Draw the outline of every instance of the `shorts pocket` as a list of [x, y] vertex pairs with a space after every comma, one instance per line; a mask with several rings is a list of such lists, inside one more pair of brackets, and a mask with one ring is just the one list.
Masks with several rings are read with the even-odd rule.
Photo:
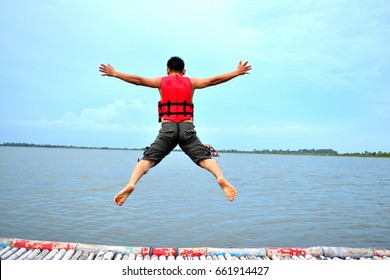
[[171, 129], [161, 128], [159, 132], [159, 136], [157, 136], [161, 139], [162, 139], [166, 140], [171, 141], [174, 135], [174, 129]]
[[184, 137], [185, 141], [187, 141], [196, 136], [196, 132], [195, 129], [188, 129], [190, 130], [185, 130], [184, 133]]
[[150, 149], [152, 149], [148, 146], [146, 147], [145, 148], [143, 154], [145, 156], [149, 156], [151, 152]]

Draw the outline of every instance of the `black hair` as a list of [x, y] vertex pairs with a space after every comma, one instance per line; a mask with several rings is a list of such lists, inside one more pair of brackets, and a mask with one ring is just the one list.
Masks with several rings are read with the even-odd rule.
[[167, 68], [170, 70], [174, 72], [181, 72], [183, 71], [185, 66], [184, 62], [180, 57], [174, 56], [170, 58], [167, 63]]

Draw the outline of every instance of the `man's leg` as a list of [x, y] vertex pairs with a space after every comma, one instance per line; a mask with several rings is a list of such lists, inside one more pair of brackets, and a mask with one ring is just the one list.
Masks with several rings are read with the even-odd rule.
[[122, 206], [130, 194], [134, 191], [135, 187], [135, 186], [142, 176], [148, 172], [150, 168], [154, 167], [156, 165], [156, 161], [150, 160], [140, 160], [136, 165], [132, 173], [129, 181], [125, 187], [115, 196], [114, 201], [118, 206]]
[[142, 176], [148, 172], [151, 168], [155, 166], [166, 156], [174, 149], [177, 144], [177, 132], [174, 131], [177, 127], [175, 123], [163, 123], [158, 135], [155, 140], [150, 146], [145, 149], [143, 159], [138, 162], [135, 167], [132, 173], [129, 181], [125, 187], [115, 196], [114, 201], [119, 207], [125, 202], [128, 197], [134, 190], [137, 183]]
[[216, 178], [218, 183], [224, 192], [228, 199], [232, 202], [236, 198], [237, 194], [237, 190], [230, 184], [226, 181], [218, 164], [215, 160], [211, 158], [210, 151], [203, 145], [198, 137], [196, 132], [192, 123], [180, 123], [181, 127], [179, 138], [179, 144], [182, 149], [196, 164], [212, 173]]
[[216, 178], [218, 183], [222, 189], [229, 200], [231, 202], [236, 198], [237, 194], [237, 190], [230, 184], [228, 182], [224, 177], [222, 172], [217, 162], [213, 159], [202, 159], [198, 161], [199, 166], [200, 166], [205, 169], [212, 173]]

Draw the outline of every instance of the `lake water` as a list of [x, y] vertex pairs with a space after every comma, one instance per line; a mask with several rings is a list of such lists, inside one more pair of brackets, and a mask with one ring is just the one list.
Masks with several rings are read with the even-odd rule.
[[173, 152], [139, 182], [137, 188], [122, 207], [116, 206], [113, 201], [115, 194], [123, 188], [138, 158], [142, 157], [142, 151], [92, 150], [40, 148], [0, 147], [0, 237], [127, 246], [176, 247], [280, 247], [333, 246], [390, 248], [390, 159], [240, 154], [223, 154], [217, 159], [227, 178], [238, 189], [238, 196], [232, 204], [228, 201], [210, 173], [196, 166], [181, 152]]

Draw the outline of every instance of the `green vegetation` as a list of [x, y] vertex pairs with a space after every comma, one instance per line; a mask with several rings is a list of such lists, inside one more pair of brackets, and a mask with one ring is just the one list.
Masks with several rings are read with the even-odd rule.
[[[240, 153], [261, 154], [284, 155], [299, 155], [322, 156], [337, 156], [360, 157], [367, 157], [386, 158], [390, 158], [390, 152], [384, 152], [380, 151], [376, 152], [370, 152], [366, 151], [363, 153], [339, 153], [331, 149], [310, 149], [288, 150], [270, 150], [266, 149], [260, 150], [255, 149], [252, 151], [244, 151], [233, 149], [227, 150], [218, 150], [219, 153]], [[5, 144], [0, 144], [0, 146], [25, 147], [50, 148], [82, 149], [92, 149], [115, 150], [143, 150], [143, 148], [120, 148], [98, 147], [91, 147], [59, 145], [39, 144], [17, 143], [3, 143]]]
[[22, 147], [26, 147], [45, 148], [55, 148], [74, 149], [92, 149], [111, 150], [144, 150], [135, 148], [131, 149], [125, 148], [119, 148], [99, 147], [94, 147], [78, 146], [58, 145], [42, 144], [38, 144], [20, 143], [3, 143], [5, 144], [0, 144], [0, 146]]
[[361, 157], [390, 157], [390, 152], [384, 152], [380, 151], [376, 152], [370, 152], [366, 151], [363, 153], [354, 152], [356, 153], [339, 153], [331, 149], [310, 149], [288, 150], [267, 150], [269, 149], [258, 150], [254, 149], [253, 151], [243, 151], [233, 149], [229, 150], [219, 150], [220, 153], [241, 153], [264, 154], [288, 155], [299, 155], [322, 156], [338, 156]]

